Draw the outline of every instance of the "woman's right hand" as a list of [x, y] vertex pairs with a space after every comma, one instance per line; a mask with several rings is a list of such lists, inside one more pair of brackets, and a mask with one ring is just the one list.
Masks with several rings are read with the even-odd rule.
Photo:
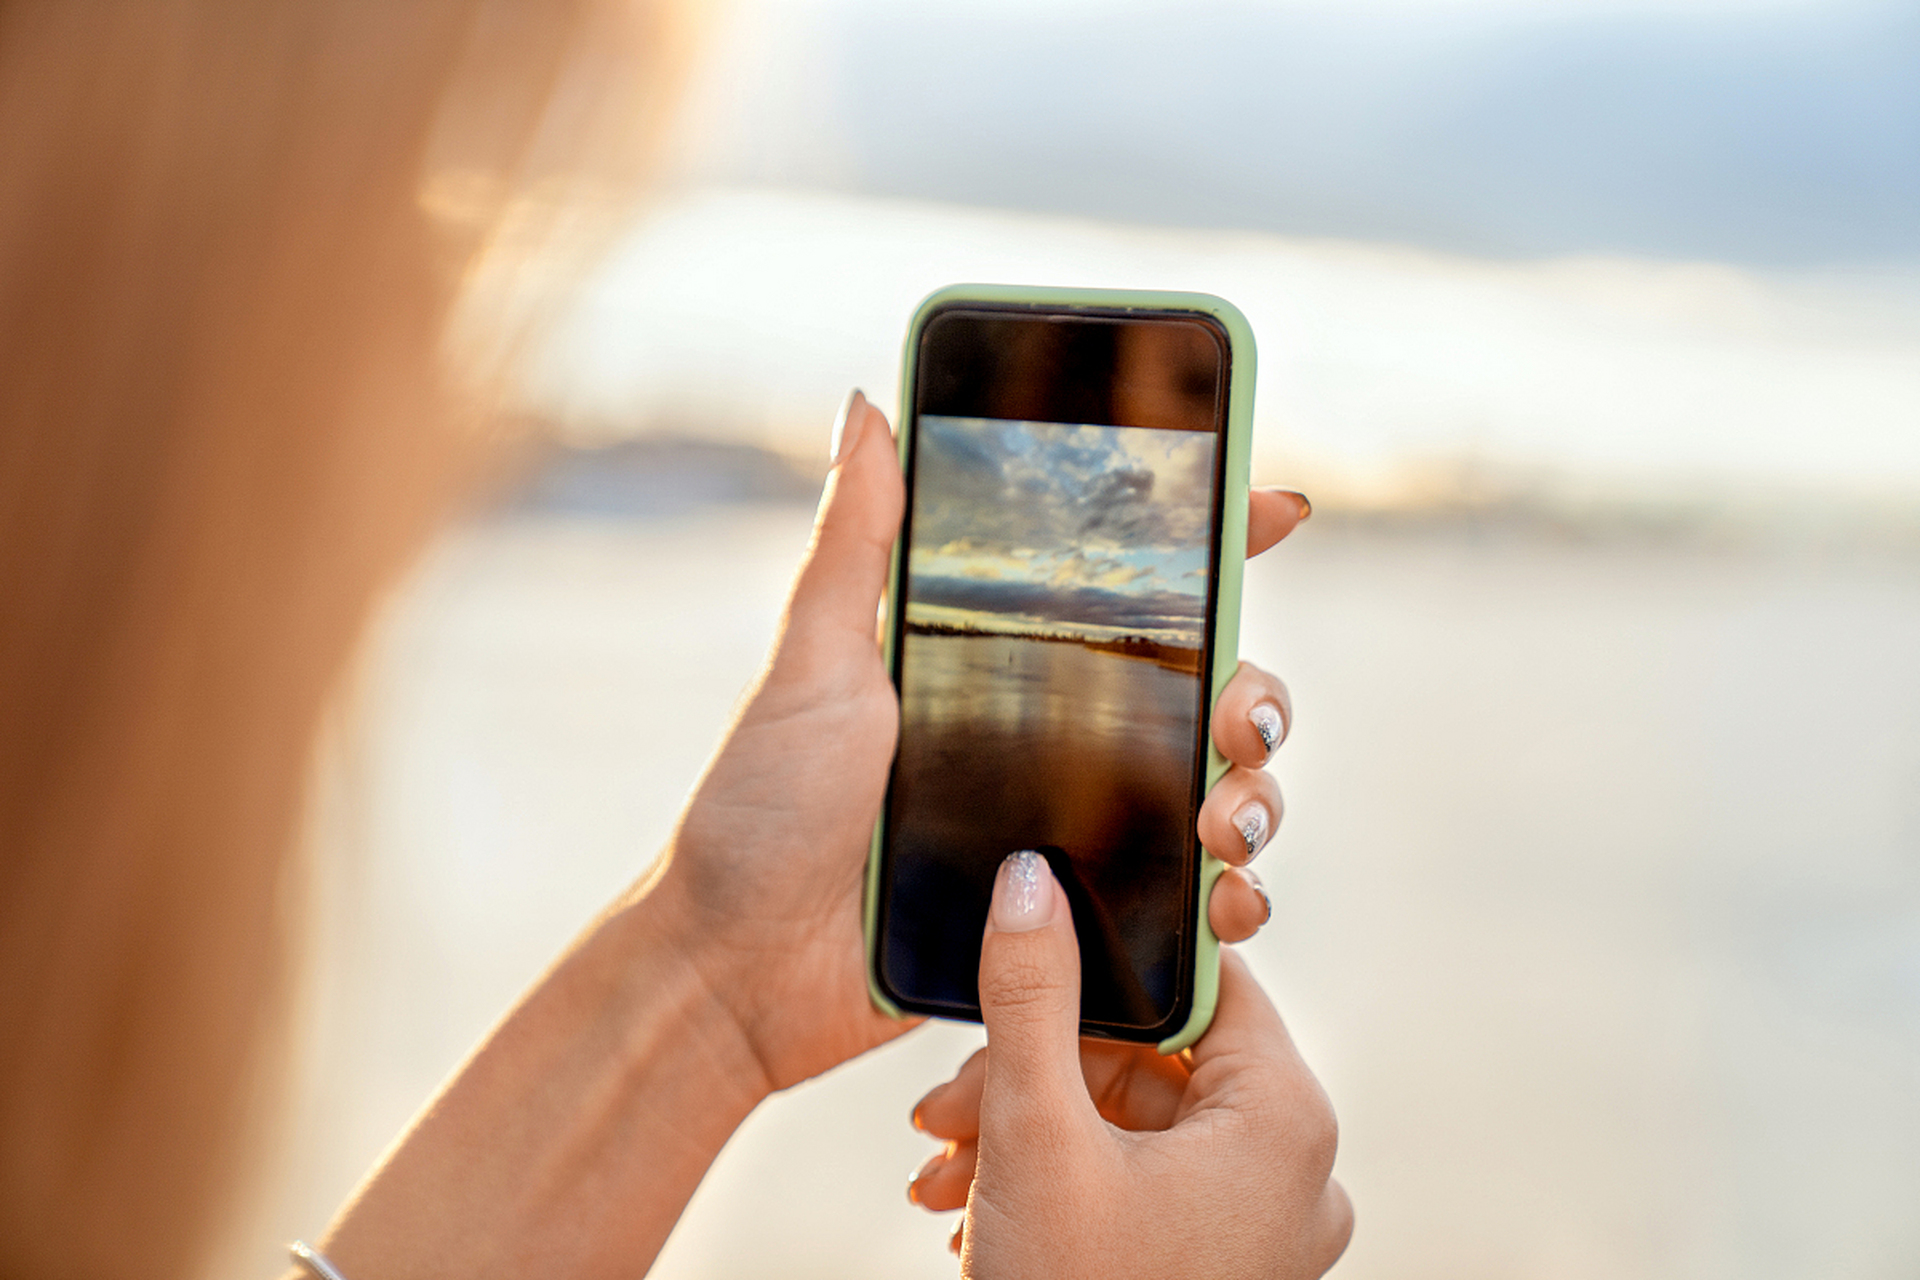
[[1079, 1039], [1079, 962], [1068, 902], [1041, 857], [1015, 854], [1000, 869], [981, 960], [980, 991], [989, 1044], [915, 1109], [915, 1124], [948, 1145], [915, 1175], [914, 1200], [932, 1210], [967, 1208], [955, 1238], [966, 1277], [1319, 1277], [1340, 1257], [1352, 1232], [1352, 1210], [1344, 1190], [1330, 1176], [1337, 1142], [1333, 1111], [1270, 1002], [1237, 955], [1223, 952], [1218, 1010], [1208, 1031], [1188, 1054], [1163, 1059], [1150, 1047]]

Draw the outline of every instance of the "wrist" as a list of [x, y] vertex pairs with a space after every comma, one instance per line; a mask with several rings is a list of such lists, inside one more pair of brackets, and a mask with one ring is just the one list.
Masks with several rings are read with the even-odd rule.
[[632, 1030], [619, 1048], [627, 1078], [639, 1082], [656, 1075], [670, 1059], [674, 1075], [695, 1071], [724, 1112], [734, 1117], [728, 1131], [774, 1090], [743, 1013], [729, 996], [737, 990], [736, 976], [723, 963], [726, 949], [716, 944], [669, 876], [663, 875], [609, 913], [582, 944], [581, 957], [604, 972], [608, 1019]]
[[348, 1276], [484, 1273], [502, 1259], [542, 1258], [552, 1274], [641, 1273], [650, 1265], [693, 1190], [731, 1134], [769, 1091], [747, 1039], [686, 950], [670, 903], [648, 894], [624, 901], [600, 919], [494, 1030], [357, 1194], [321, 1244]]
[[678, 949], [734, 1030], [734, 1045], [753, 1065], [741, 1066], [769, 1093], [815, 1076], [903, 1032], [909, 1025], [880, 1013], [870, 1001], [860, 923], [866, 835], [852, 828], [820, 837], [847, 850], [831, 859], [811, 843], [785, 835], [763, 838], [743, 857], [738, 842], [716, 841], [691, 809], [667, 861], [634, 904], [639, 910], [656, 910], [679, 931]]
[[721, 849], [683, 827], [651, 875], [619, 906], [608, 923], [633, 939], [622, 946], [666, 952], [678, 966], [677, 979], [686, 985], [688, 999], [698, 999], [697, 1021], [713, 1042], [729, 1073], [763, 1098], [782, 1086], [767, 1066], [763, 1009], [767, 975], [764, 964], [780, 961], [763, 953], [751, 929], [750, 914], [741, 910], [737, 876], [742, 874]]

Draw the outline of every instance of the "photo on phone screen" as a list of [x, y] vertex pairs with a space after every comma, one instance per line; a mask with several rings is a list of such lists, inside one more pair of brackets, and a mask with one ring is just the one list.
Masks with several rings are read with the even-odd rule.
[[[909, 1008], [964, 1013], [976, 1010], [979, 945], [995, 869], [1010, 851], [1038, 849], [1068, 892], [1083, 957], [1083, 1021], [1094, 1029], [1142, 1032], [1178, 1017], [1191, 956], [1196, 811], [1203, 784], [1210, 612], [1217, 550], [1220, 348], [1203, 329], [1181, 324], [1166, 332], [1107, 324], [1078, 341], [1053, 333], [1053, 369], [1026, 369], [1025, 406], [987, 392], [943, 398], [935, 375], [925, 408], [1098, 409], [1104, 422], [923, 412], [915, 414], [907, 527], [895, 650], [901, 705], [900, 746], [888, 799], [880, 964], [885, 985]], [[1089, 373], [1136, 394], [1088, 399]], [[1073, 381], [1066, 395], [1032, 394], [1053, 375]], [[1011, 333], [1012, 350], [1032, 363], [1035, 344]]]

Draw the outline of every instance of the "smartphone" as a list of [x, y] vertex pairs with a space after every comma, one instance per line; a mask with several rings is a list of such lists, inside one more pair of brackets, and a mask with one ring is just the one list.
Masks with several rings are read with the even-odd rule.
[[1209, 295], [957, 286], [933, 294], [913, 317], [906, 344], [899, 437], [907, 499], [889, 594], [885, 651], [902, 707], [898, 750], [872, 845], [865, 900], [870, 990], [887, 1012], [979, 1020], [977, 969], [992, 885], [1001, 860], [1018, 849], [1039, 850], [1067, 892], [1082, 953], [1082, 1031], [1176, 1050], [1198, 1038], [1212, 1016], [1219, 960], [1205, 899], [1220, 868], [1197, 841], [1198, 806], [1227, 765], [1211, 744], [1209, 710], [1236, 665], [1254, 362], [1252, 333], [1236, 308]]

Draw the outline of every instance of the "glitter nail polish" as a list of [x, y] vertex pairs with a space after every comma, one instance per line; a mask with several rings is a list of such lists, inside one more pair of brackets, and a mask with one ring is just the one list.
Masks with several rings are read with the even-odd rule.
[[1285, 725], [1278, 708], [1269, 703], [1261, 703], [1251, 710], [1250, 719], [1262, 740], [1269, 756], [1285, 737]]
[[1259, 803], [1249, 803], [1235, 815], [1234, 824], [1245, 843], [1247, 856], [1250, 861], [1267, 842], [1270, 826], [1267, 809]]
[[1051, 874], [1042, 855], [1033, 850], [1020, 850], [1005, 859], [1003, 876], [995, 891], [992, 913], [995, 926], [1003, 931], [1016, 932], [1039, 927], [1051, 918], [1050, 886], [1046, 883]]

